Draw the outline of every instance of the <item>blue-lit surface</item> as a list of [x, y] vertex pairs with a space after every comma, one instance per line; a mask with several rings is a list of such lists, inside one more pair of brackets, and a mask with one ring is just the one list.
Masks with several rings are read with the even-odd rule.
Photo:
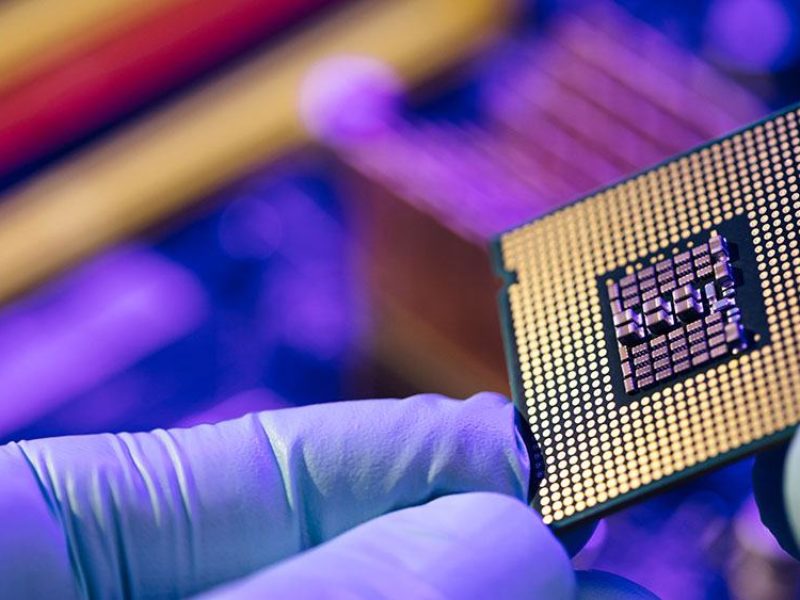
[[339, 198], [320, 163], [306, 160], [251, 176], [209, 200], [207, 211], [165, 239], [149, 247], [141, 243], [112, 251], [4, 311], [0, 321], [0, 394], [19, 400], [0, 409], [0, 436], [5, 440], [59, 434], [149, 428], [177, 423], [232, 397], [249, 398], [248, 410], [325, 401], [343, 396], [342, 367], [357, 334], [359, 320], [345, 215]]
[[[316, 157], [299, 157], [238, 182], [208, 201], [205, 211], [135, 244], [111, 251], [0, 314], [0, 396], [13, 399], [0, 409], [1, 440], [59, 434], [140, 429], [213, 420], [249, 411], [343, 398], [355, 387], [352, 358], [370, 315], [369, 290], [358, 274], [358, 249], [354, 244], [352, 189], [337, 186], [342, 173]], [[667, 64], [619, 65], [620, 71], [643, 84], [670, 64], [684, 67], [686, 77], [659, 80], [658, 95], [691, 98], [689, 64], [700, 57], [720, 78], [707, 105], [689, 101], [663, 123], [660, 143], [633, 136], [633, 159], [615, 155], [620, 138], [600, 129], [584, 131], [588, 140], [541, 116], [548, 110], [563, 109], [556, 117], [571, 118], [559, 95], [545, 84], [541, 74], [556, 65], [562, 74], [567, 63], [555, 53], [565, 40], [551, 29], [556, 25], [580, 22], [583, 11], [599, 10], [594, 2], [557, 2], [551, 0], [530, 5], [516, 30], [463, 69], [463, 77], [398, 115], [376, 139], [347, 140], [337, 149], [343, 163], [476, 244], [505, 227], [554, 208], [580, 194], [799, 99], [800, 19], [796, 3], [765, 0], [652, 2], [624, 0], [612, 4], [625, 18], [623, 45], [650, 38], [649, 27], [674, 47], [669, 54], [648, 45], [647, 57]], [[750, 495], [750, 464], [740, 463], [610, 517], [576, 561], [579, 566], [613, 571], [639, 582], [666, 598], [798, 598], [798, 569], [767, 539], [757, 535]], [[606, 83], [611, 69], [603, 72], [605, 84], [585, 88], [601, 95], [628, 132], [634, 123], [652, 116], [652, 101], [626, 105], [621, 86]], [[357, 382], [360, 393], [406, 391], [414, 383], [381, 379]], [[559, 157], [535, 158], [547, 144], [581, 160], [581, 169], [567, 170]], [[586, 36], [613, 61], [623, 55], [598, 37]], [[765, 580], [740, 575], [756, 565]], [[697, 123], [689, 133], [676, 126], [692, 119]], [[506, 158], [524, 156], [518, 164]]]

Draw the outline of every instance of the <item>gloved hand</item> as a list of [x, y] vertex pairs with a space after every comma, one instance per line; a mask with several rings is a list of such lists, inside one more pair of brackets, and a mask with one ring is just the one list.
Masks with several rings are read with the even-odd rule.
[[[498, 395], [482, 394], [461, 403], [437, 396], [420, 396], [405, 400], [359, 401], [266, 412], [214, 425], [148, 433], [55, 438], [7, 445], [0, 450], [0, 590], [11, 597], [179, 597], [206, 592], [212, 597], [307, 598], [339, 597], [422, 598], [570, 598], [576, 594], [575, 577], [564, 549], [523, 501], [527, 495], [529, 468], [527, 453], [516, 432], [512, 405]], [[624, 587], [631, 597], [650, 597], [639, 588], [588, 573], [580, 578], [586, 590], [600, 590], [619, 598]]]
[[762, 520], [771, 531], [782, 547], [791, 555], [800, 560], [800, 548], [797, 543], [800, 538], [800, 435], [795, 434], [791, 442], [760, 454], [756, 459], [753, 471], [754, 492]]

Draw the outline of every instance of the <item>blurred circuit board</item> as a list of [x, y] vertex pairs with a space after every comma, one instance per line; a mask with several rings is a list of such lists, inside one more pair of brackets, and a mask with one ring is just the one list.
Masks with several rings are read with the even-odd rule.
[[[432, 386], [454, 395], [466, 395], [478, 389], [508, 389], [491, 273], [473, 265], [485, 260], [486, 241], [509, 227], [544, 214], [592, 190], [718, 136], [764, 115], [768, 110], [753, 93], [612, 2], [595, 2], [557, 12], [533, 33], [527, 32], [502, 40], [476, 68], [473, 77], [477, 84], [438, 106], [399, 110], [368, 134], [339, 139], [335, 147], [338, 157], [358, 174], [352, 195], [361, 216], [356, 234], [364, 245], [375, 314], [377, 346], [383, 360], [422, 390]], [[381, 85], [365, 86], [361, 90], [380, 93]]]
[[535, 461], [541, 482], [534, 502], [546, 522], [560, 528], [582, 522], [696, 473], [750, 453], [791, 434], [800, 417], [797, 399], [800, 390], [798, 276], [800, 272], [798, 164], [800, 137], [797, 109], [792, 109], [581, 200], [550, 215], [502, 234], [495, 244], [498, 269], [506, 281], [501, 303], [514, 399], [528, 420], [541, 455]]
[[[481, 389], [506, 390], [507, 382], [495, 297], [497, 282], [486, 262], [486, 240], [508, 228], [554, 210], [566, 202], [765, 115], [768, 109], [795, 101], [800, 93], [798, 7], [787, 0], [712, 0], [647, 3], [636, 0], [539, 0], [525, 5], [514, 27], [455, 73], [433, 79], [374, 134], [342, 141], [334, 150], [345, 169], [347, 193], [340, 197], [329, 190], [330, 164], [309, 163], [301, 152], [300, 171], [273, 168], [233, 185], [212, 199], [215, 208], [127, 248], [115, 250], [10, 307], [0, 317], [0, 393], [17, 400], [0, 411], [2, 439], [214, 421], [250, 411], [343, 397], [398, 396], [433, 390], [463, 397]], [[597, 533], [578, 558], [576, 566], [612, 571], [640, 582], [664, 598], [796, 599], [800, 572], [764, 530], [750, 501], [750, 466], [745, 460], [666, 491], [602, 521]], [[709, 241], [711, 232], [703, 228], [696, 242]]]
[[134, 430], [223, 419], [255, 411], [330, 400], [345, 395], [343, 369], [360, 328], [347, 233], [347, 219], [334, 186], [326, 176], [324, 163], [308, 155], [259, 171], [207, 199], [208, 208], [165, 239], [151, 245], [141, 243], [115, 249], [10, 306], [0, 315], [0, 395], [17, 400], [0, 406], [0, 440], [107, 431]]

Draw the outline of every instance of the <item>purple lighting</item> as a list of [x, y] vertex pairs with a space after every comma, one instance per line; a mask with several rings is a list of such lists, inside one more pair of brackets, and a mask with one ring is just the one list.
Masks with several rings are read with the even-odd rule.
[[153, 253], [140, 249], [125, 249], [103, 257], [82, 268], [54, 290], [9, 309], [0, 319], [0, 398], [7, 399], [0, 404], [0, 434], [6, 434], [39, 418], [76, 395], [87, 390], [162, 346], [180, 337], [195, 327], [207, 311], [203, 291], [186, 271]]
[[306, 126], [318, 137], [334, 144], [353, 141], [354, 139], [367, 140], [385, 129], [387, 120], [392, 118], [397, 111], [403, 86], [399, 78], [385, 65], [379, 61], [365, 56], [341, 56], [327, 59], [312, 67], [307, 76], [301, 93], [300, 108]]
[[[408, 118], [397, 108], [386, 71], [368, 62], [369, 68], [332, 67], [310, 82], [305, 116], [310, 129], [335, 149], [350, 166], [468, 239], [481, 243], [498, 232], [553, 209], [581, 195], [744, 124], [767, 111], [758, 98], [651, 27], [624, 12], [613, 3], [595, 2], [557, 17], [541, 36], [513, 41], [505, 49], [505, 66], [491, 69], [484, 86], [482, 123], [468, 125]], [[364, 128], [344, 126], [361, 109], [370, 116], [369, 136]]]
[[178, 422], [175, 426], [184, 427], [190, 427], [202, 424], [211, 424], [230, 419], [236, 418], [251, 412], [280, 409], [292, 406], [290, 403], [266, 389], [254, 389], [241, 392], [218, 403], [206, 410], [193, 414]]
[[794, 43], [792, 17], [782, 3], [775, 0], [717, 0], [711, 4], [708, 15], [707, 28], [709, 48], [715, 56], [734, 67], [746, 71], [761, 72], [779, 68], [789, 59], [794, 57], [797, 49]]

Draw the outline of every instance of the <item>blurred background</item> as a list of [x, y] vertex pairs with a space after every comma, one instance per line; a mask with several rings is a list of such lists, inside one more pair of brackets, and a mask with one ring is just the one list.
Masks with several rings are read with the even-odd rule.
[[[0, 4], [0, 402], [0, 441], [43, 436], [196, 424], [259, 410], [352, 398], [400, 396], [431, 390], [463, 398], [482, 389], [508, 391], [487, 242], [494, 234], [800, 99], [800, 8], [791, 0], [633, 0], [505, 2], [494, 0], [281, 0], [6, 0]], [[627, 576], [666, 598], [799, 598], [800, 571], [761, 527], [750, 493], [750, 463], [738, 463], [605, 519], [575, 563]]]

